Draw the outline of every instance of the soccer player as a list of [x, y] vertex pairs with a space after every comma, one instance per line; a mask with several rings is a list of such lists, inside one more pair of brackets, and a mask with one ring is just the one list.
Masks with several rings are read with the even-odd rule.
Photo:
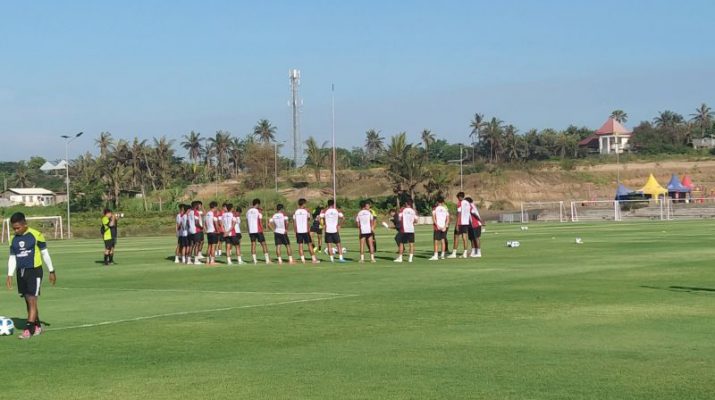
[[179, 211], [176, 217], [176, 224], [177, 246], [175, 254], [175, 263], [186, 262], [186, 255], [185, 251], [188, 246], [187, 232], [185, 222], [185, 214], [186, 208], [184, 204], [179, 204]]
[[224, 232], [223, 228], [222, 219], [223, 213], [227, 211], [227, 203], [224, 202], [221, 206], [221, 209], [217, 208], [215, 215], [217, 222], [216, 226], [216, 230], [218, 234], [218, 243], [216, 246], [215, 256], [222, 256], [222, 248], [225, 244], [224, 237]]
[[298, 244], [299, 255], [302, 263], [305, 264], [304, 245], [306, 245], [311, 255], [312, 263], [316, 264], [320, 262], [317, 258], [314, 247], [313, 248], [311, 237], [309, 231], [309, 221], [311, 217], [309, 211], [304, 207], [307, 202], [305, 198], [300, 198], [298, 201], [298, 208], [294, 213], [293, 217], [296, 236], [296, 241]]
[[215, 265], [216, 249], [219, 235], [217, 230], [218, 220], [216, 216], [218, 204], [215, 200], [209, 203], [209, 210], [204, 217], [204, 226], [208, 241], [207, 256], [207, 265]]
[[396, 210], [396, 209], [393, 208], [389, 210], [389, 216], [395, 230], [396, 230], [396, 234], [394, 238], [399, 253], [399, 246], [402, 240], [401, 237], [400, 227], [399, 214]]
[[11, 216], [10, 221], [14, 234], [11, 241], [8, 265], [8, 274], [6, 280], [7, 289], [12, 289], [12, 279], [17, 271], [17, 285], [20, 296], [24, 298], [28, 314], [25, 327], [19, 338], [25, 340], [42, 333], [41, 321], [39, 317], [38, 302], [43, 274], [43, 262], [49, 271], [49, 279], [53, 286], [56, 281], [56, 275], [44, 236], [38, 231], [27, 226], [25, 215], [18, 212]]
[[101, 221], [101, 227], [104, 243], [104, 265], [114, 264], [114, 250], [116, 243], [116, 237], [117, 231], [116, 227], [117, 219], [115, 215], [109, 209], [105, 208], [103, 214]]
[[471, 208], [470, 209], [471, 225], [470, 223], [469, 237], [472, 247], [470, 257], [477, 258], [481, 258], [480, 240], [482, 229], [483, 223], [480, 215], [476, 205], [471, 197], [467, 197], [466, 199], [469, 203]]
[[409, 197], [405, 202], [405, 206], [400, 211], [398, 215], [399, 217], [400, 230], [401, 234], [401, 240], [398, 249], [398, 256], [394, 261], [399, 263], [403, 262], [403, 258], [404, 248], [406, 244], [409, 244], [409, 255], [408, 262], [413, 263], [415, 234], [415, 225], [417, 222], [417, 214], [413, 207], [413, 200]]
[[279, 264], [283, 264], [283, 261], [281, 253], [281, 246], [285, 246], [288, 258], [289, 264], [294, 264], [290, 242], [287, 232], [290, 224], [288, 216], [284, 213], [284, 205], [279, 203], [276, 207], [276, 212], [269, 221], [269, 227], [273, 230], [276, 249], [276, 255]]
[[364, 263], [365, 254], [365, 248], [367, 244], [372, 263], [376, 262], [375, 257], [374, 242], [373, 240], [376, 221], [370, 209], [371, 203], [364, 199], [360, 204], [361, 208], [356, 217], [356, 221], [359, 233], [360, 249], [360, 263]]
[[[324, 221], [325, 231], [325, 241], [330, 259], [331, 262], [334, 262], [334, 255], [336, 251], [339, 256], [339, 262], [345, 262], [343, 255], [342, 245], [339, 233], [340, 226], [344, 219], [344, 216], [342, 212], [336, 208], [334, 200], [330, 199], [327, 203], [327, 209], [322, 210], [319, 217]], [[337, 249], [334, 253], [331, 245], [336, 245]]]
[[237, 262], [240, 266], [244, 263], [241, 257], [240, 242], [241, 238], [240, 223], [240, 214], [241, 210], [239, 206], [234, 214], [233, 209], [233, 204], [229, 203], [225, 205], [225, 211], [222, 213], [221, 222], [223, 229], [224, 242], [226, 243], [226, 250], [227, 264], [232, 265], [232, 247], [235, 245], [237, 257]]
[[257, 264], [256, 247], [256, 242], [260, 243], [264, 254], [266, 264], [271, 264], [270, 255], [269, 257], [268, 249], [263, 231], [263, 218], [262, 211], [260, 207], [261, 202], [257, 198], [252, 201], [252, 207], [247, 211], [246, 216], [251, 244], [251, 251], [254, 264]]
[[[370, 207], [369, 210], [371, 213], [376, 224], [378, 216], [376, 210], [371, 208], [372, 204], [371, 200], [365, 200], [369, 203]], [[371, 235], [373, 243], [373, 248], [375, 254], [377, 251], [377, 245], [375, 233], [375, 229], [373, 227], [373, 231]]]
[[448, 258], [457, 258], [458, 241], [458, 237], [461, 237], [463, 246], [463, 254], [462, 258], [468, 258], [467, 241], [467, 237], [471, 224], [471, 207], [469, 203], [465, 198], [464, 192], [459, 192], [457, 195], [457, 220], [454, 233], [454, 239], [452, 253]]
[[191, 259], [193, 256], [195, 265], [201, 265], [202, 263], [199, 259], [198, 249], [199, 241], [199, 237], [198, 224], [200, 220], [198, 212], [198, 201], [193, 201], [190, 206], [190, 209], [186, 213], [188, 230], [189, 244], [190, 248], [188, 252], [188, 256], [187, 263], [191, 263]]
[[194, 213], [197, 220], [196, 223], [196, 237], [197, 252], [196, 256], [200, 259], [206, 258], [202, 253], [203, 246], [205, 237], [204, 233], [204, 228], [203, 224], [204, 220], [203, 215], [203, 204], [200, 200], [196, 201], [197, 207]]
[[313, 221], [310, 229], [311, 235], [315, 234], [316, 238], [315, 242], [317, 242], [318, 246], [318, 251], [319, 253], [322, 249], [323, 222], [319, 215], [322, 213], [322, 206], [317, 206], [314, 210], [312, 215]]
[[439, 253], [441, 250], [441, 259], [445, 259], [445, 254], [447, 242], [447, 232], [450, 222], [450, 217], [448, 209], [444, 204], [444, 199], [441, 195], [436, 198], [437, 204], [432, 211], [433, 227], [434, 231], [433, 235], [434, 245], [434, 255], [428, 260], [438, 260], [440, 257]]

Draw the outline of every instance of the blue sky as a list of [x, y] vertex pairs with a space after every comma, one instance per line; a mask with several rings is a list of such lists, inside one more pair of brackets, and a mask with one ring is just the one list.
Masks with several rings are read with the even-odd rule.
[[714, 2], [702, 0], [664, 1], [562, 1], [373, 1], [349, 2], [327, 1], [122, 1], [3, 2], [0, 22], [0, 137], [12, 145], [0, 146], [0, 160], [20, 160], [37, 154], [50, 159], [63, 157], [64, 147], [60, 135], [83, 131], [86, 135], [72, 144], [72, 153], [95, 151], [94, 140], [102, 130], [111, 132], [116, 138], [150, 138], [165, 135], [179, 143], [182, 135], [194, 129], [208, 137], [221, 128], [241, 136], [250, 132], [258, 119], [267, 118], [277, 127], [280, 141], [291, 138], [288, 69], [302, 70], [302, 135], [328, 141], [331, 127], [330, 86], [335, 83], [337, 144], [346, 147], [362, 145], [366, 129], [380, 129], [385, 137], [405, 130], [414, 142], [425, 127], [453, 142], [467, 141], [469, 122], [475, 112], [497, 117], [525, 131], [531, 128], [564, 128], [572, 123], [597, 128], [613, 109], [623, 109], [630, 115], [628, 126], [653, 118], [658, 111], [670, 109], [688, 116], [702, 101], [715, 107]]

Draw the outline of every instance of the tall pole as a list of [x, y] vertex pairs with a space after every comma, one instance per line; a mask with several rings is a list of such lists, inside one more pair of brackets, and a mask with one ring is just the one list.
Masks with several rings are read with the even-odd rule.
[[297, 69], [293, 69], [289, 72], [291, 87], [291, 96], [292, 118], [293, 140], [293, 158], [295, 169], [300, 166], [299, 160], [301, 141], [299, 127], [299, 113], [300, 101], [298, 91], [300, 83], [300, 71]]
[[278, 175], [277, 150], [278, 143], [274, 141], [274, 173], [275, 187], [275, 191], [278, 192]]
[[460, 191], [463, 191], [463, 146], [464, 145], [460, 144]]
[[333, 199], [334, 203], [337, 203], [336, 198], [336, 154], [335, 131], [335, 103], [334, 88], [334, 84], [331, 84], [331, 98], [332, 120], [332, 164], [333, 186]]
[[71, 230], [70, 211], [70, 188], [69, 165], [69, 144], [83, 134], [83, 132], [80, 132], [73, 136], [64, 135], [60, 136], [65, 140], [65, 150], [66, 186], [66, 191], [67, 213], [67, 230], [68, 238], [72, 238]]

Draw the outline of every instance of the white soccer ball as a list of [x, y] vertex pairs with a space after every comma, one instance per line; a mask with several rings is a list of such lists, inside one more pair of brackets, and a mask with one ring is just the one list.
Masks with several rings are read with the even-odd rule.
[[515, 248], [520, 246], [520, 242], [516, 241], [507, 241], [506, 244], [506, 246], [511, 248]]
[[382, 226], [388, 229], [389, 229], [389, 227], [388, 223], [383, 221], [382, 224]]
[[0, 316], [0, 336], [5, 336], [12, 335], [14, 331], [14, 323], [12, 319], [2, 316]]

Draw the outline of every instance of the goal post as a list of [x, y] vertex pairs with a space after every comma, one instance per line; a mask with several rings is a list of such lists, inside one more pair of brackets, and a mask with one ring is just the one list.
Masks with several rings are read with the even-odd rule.
[[[31, 227], [41, 231], [46, 237], [50, 237], [54, 239], [64, 239], [63, 221], [61, 216], [45, 216], [41, 217], [25, 217]], [[0, 243], [9, 242], [12, 232], [11, 222], [9, 218], [4, 218], [2, 226], [2, 232], [0, 235]]]
[[621, 216], [619, 202], [614, 200], [605, 200], [601, 201], [597, 200], [586, 200], [582, 201], [571, 201], [570, 206], [572, 222], [589, 221], [621, 221]]
[[521, 203], [521, 223], [536, 222], [569, 222], [569, 217], [562, 200], [557, 202], [525, 202]]

